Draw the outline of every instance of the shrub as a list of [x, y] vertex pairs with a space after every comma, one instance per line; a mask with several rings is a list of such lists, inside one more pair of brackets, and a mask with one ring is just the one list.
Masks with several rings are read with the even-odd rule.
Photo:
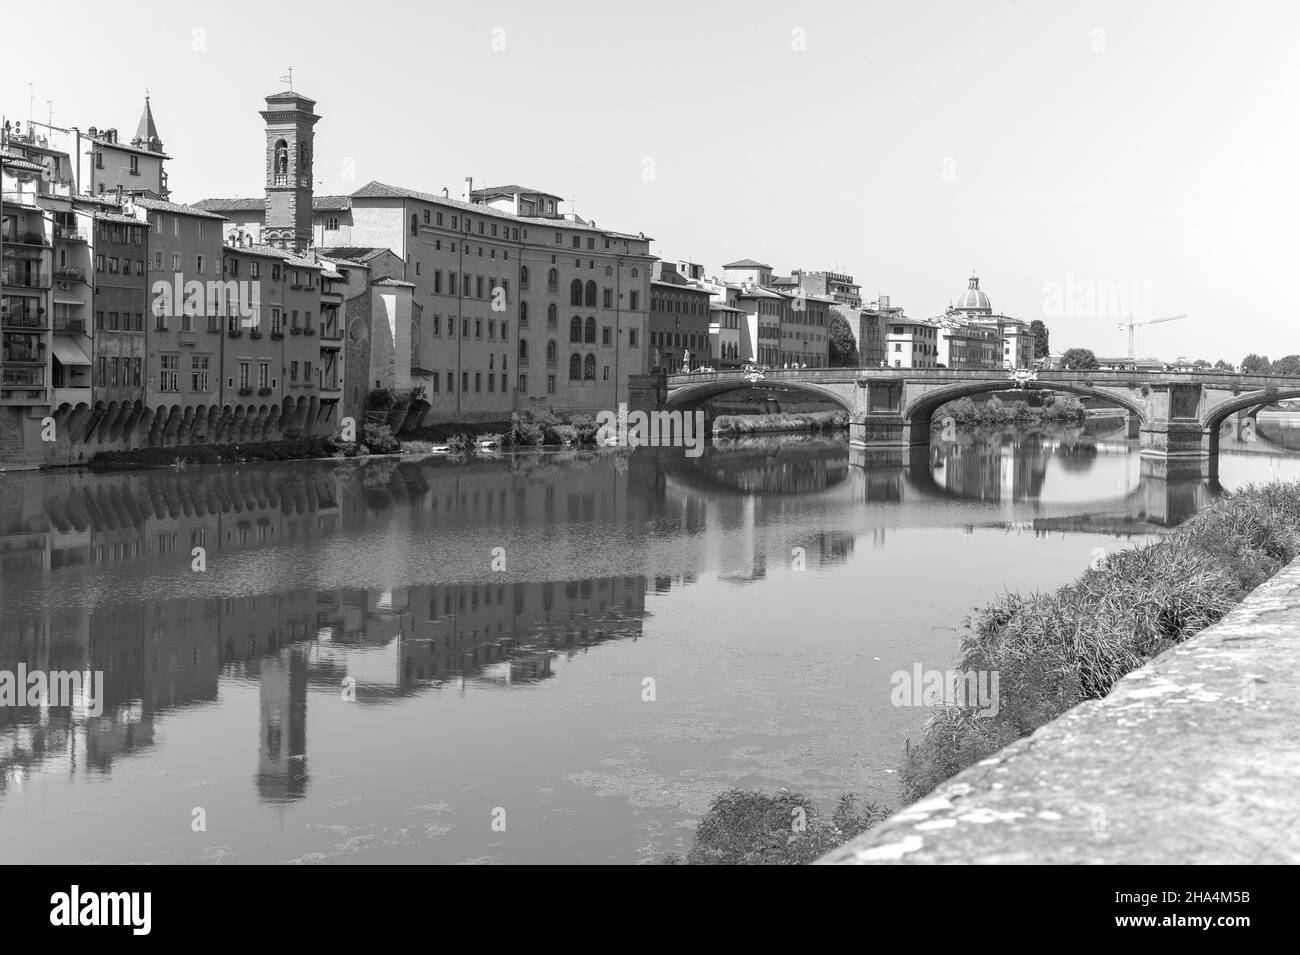
[[572, 440], [578, 444], [594, 444], [599, 427], [594, 416], [586, 414], [579, 414], [574, 416], [570, 424]]
[[717, 797], [697, 828], [693, 845], [684, 860], [679, 856], [668, 856], [663, 861], [668, 864], [719, 865], [775, 864], [780, 865], [808, 864], [886, 817], [887, 812], [870, 801], [859, 806], [857, 796], [843, 795], [829, 818], [823, 816], [806, 796], [783, 789], [774, 794], [733, 789]]
[[447, 439], [446, 443], [449, 450], [455, 452], [473, 452], [477, 447], [475, 439], [468, 434], [463, 433], [454, 435]]
[[505, 434], [504, 444], [508, 447], [526, 447], [539, 446], [543, 443], [545, 435], [542, 427], [528, 413], [520, 414], [516, 413], [512, 415], [510, 427]]
[[395, 453], [401, 451], [401, 445], [389, 426], [385, 424], [368, 423], [363, 426], [363, 434], [364, 442], [374, 454], [386, 454]]

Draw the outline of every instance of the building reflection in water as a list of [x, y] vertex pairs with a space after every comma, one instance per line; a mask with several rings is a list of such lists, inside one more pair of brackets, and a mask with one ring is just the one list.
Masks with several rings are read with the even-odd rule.
[[[297, 800], [309, 791], [308, 695], [337, 695], [354, 682], [357, 706], [387, 705], [443, 687], [509, 688], [553, 679], [556, 659], [608, 641], [641, 637], [648, 582], [660, 594], [707, 578], [746, 587], [790, 566], [793, 548], [802, 548], [808, 570], [842, 566], [869, 531], [873, 548], [885, 546], [885, 527], [844, 529], [808, 504], [824, 499], [897, 508], [954, 499], [1034, 498], [1043, 491], [1048, 460], [1084, 469], [1107, 449], [1088, 437], [1023, 438], [1001, 446], [937, 446], [895, 464], [855, 467], [843, 439], [759, 439], [709, 447], [698, 460], [641, 448], [635, 457], [520, 458], [453, 466], [413, 461], [284, 465], [100, 475], [66, 472], [7, 477], [0, 487], [0, 669], [103, 671], [105, 700], [100, 714], [68, 707], [0, 707], [0, 795], [37, 773], [100, 774], [155, 747], [156, 727], [170, 712], [217, 703], [224, 687], [256, 685], [259, 717], [256, 759], [248, 762], [261, 800]], [[226, 554], [346, 552], [356, 535], [380, 539], [389, 567], [405, 568], [412, 548], [484, 528], [543, 527], [553, 540], [581, 548], [594, 528], [634, 528], [622, 567], [612, 563], [606, 576], [526, 581], [451, 580], [371, 589], [311, 587], [306, 576], [265, 579], [266, 592], [237, 596], [194, 596], [173, 581], [194, 547], [205, 547], [209, 564]], [[1138, 487], [1114, 511], [1174, 524], [1204, 500], [1205, 486], [1164, 481], [1144, 473]], [[646, 573], [641, 553], [656, 537], [691, 538], [672, 574]], [[114, 593], [114, 586], [140, 580], [166, 582], [157, 599], [133, 600]], [[1069, 515], [1042, 519], [1058, 530], [1097, 528]], [[41, 592], [77, 591], [62, 607]]]

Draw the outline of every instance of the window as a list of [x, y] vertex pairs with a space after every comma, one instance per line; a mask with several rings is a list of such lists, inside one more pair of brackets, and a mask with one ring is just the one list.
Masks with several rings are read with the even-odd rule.
[[461, 389], [463, 393], [468, 393], [469, 389], [469, 373], [465, 370], [462, 374]]
[[527, 393], [527, 374], [521, 373], [518, 378], [517, 390], [521, 393]]
[[481, 340], [483, 336], [483, 323], [482, 319], [475, 319], [475, 338]]
[[303, 383], [309, 385], [313, 383], [313, 376], [312, 363], [308, 361], [303, 363]]
[[578, 316], [574, 316], [571, 320], [570, 329], [570, 343], [580, 343], [582, 340], [582, 321]]
[[[289, 363], [290, 375], [290, 382], [295, 384], [298, 380], [298, 374], [299, 364], [296, 360]], [[241, 369], [246, 368], [248, 363], [241, 363]]]
[[[570, 295], [571, 305], [578, 306], [582, 305], [583, 292], [582, 281], [575, 279], [571, 282], [570, 291]], [[116, 271], [115, 266], [113, 271]]]
[[410, 218], [410, 232], [411, 236], [417, 236], [419, 225], [418, 218], [416, 215], [412, 214]]
[[198, 255], [196, 258], [196, 272], [199, 274], [203, 274], [204, 270], [204, 256]]
[[558, 290], [559, 286], [558, 273], [556, 269], [553, 268], [548, 271], [548, 291], [554, 292]]
[[[239, 364], [239, 385], [241, 389], [250, 387], [250, 363], [247, 361], [241, 361]], [[295, 370], [296, 375], [296, 361], [292, 366]]]
[[269, 388], [269, 376], [270, 366], [268, 362], [259, 362], [258, 377], [258, 382], [259, 388]]
[[597, 298], [597, 287], [595, 282], [589, 280], [585, 286], [585, 298], [584, 303], [586, 307], [595, 307]]
[[272, 305], [271, 310], [271, 330], [272, 334], [283, 334], [283, 318], [281, 308]]
[[528, 359], [528, 343], [526, 338], [520, 338], [518, 345], [518, 358], [521, 363], [527, 363]]
[[596, 360], [594, 354], [589, 353], [584, 360], [584, 380], [595, 381], [595, 374]]
[[581, 247], [581, 237], [575, 234], [572, 238], [572, 245], [575, 249]]
[[488, 390], [491, 394], [495, 392], [495, 379], [492, 374], [488, 374], [487, 379]]
[[521, 328], [526, 328], [528, 325], [528, 311], [527, 302], [521, 301], [519, 307], [519, 320]]
[[638, 340], [637, 329], [629, 329], [629, 347], [638, 347]]
[[547, 394], [555, 395], [556, 391], [556, 376], [552, 374], [547, 374]]
[[613, 290], [610, 288], [605, 288], [603, 291], [602, 307], [608, 309], [613, 307], [613, 300], [612, 302]]
[[210, 356], [204, 355], [193, 355], [191, 358], [192, 392], [203, 393], [209, 391], [210, 375]]
[[612, 342], [612, 329], [606, 325], [602, 330], [602, 345], [609, 346]]
[[520, 284], [521, 288], [529, 288], [529, 272], [527, 266], [521, 266], [520, 275]]
[[[180, 354], [162, 354], [160, 358], [161, 363], [160, 392], [179, 392], [179, 372]], [[117, 373], [114, 369], [114, 378]], [[116, 358], [113, 363], [116, 364]]]
[[550, 329], [556, 327], [558, 319], [558, 307], [553, 303], [548, 306], [547, 317], [547, 324]]
[[558, 348], [557, 347], [557, 343], [554, 339], [548, 340], [546, 351], [546, 357], [548, 364], [554, 364], [557, 359]]
[[639, 310], [639, 293], [635, 290], [629, 291], [629, 308], [632, 310]]
[[603, 381], [609, 381], [609, 366], [604, 364], [603, 369]]
[[569, 379], [572, 381], [577, 381], [581, 379], [582, 361], [581, 356], [576, 353], [570, 356], [569, 367]]
[[481, 385], [481, 381], [482, 373], [477, 371], [474, 373], [475, 385], [474, 392], [481, 392], [482, 388]]
[[596, 340], [596, 325], [594, 317], [588, 317], [585, 324], [585, 334], [584, 341], [590, 344], [594, 344]]
[[433, 290], [435, 294], [441, 294], [442, 290], [442, 270], [435, 270], [434, 275], [434, 286]]

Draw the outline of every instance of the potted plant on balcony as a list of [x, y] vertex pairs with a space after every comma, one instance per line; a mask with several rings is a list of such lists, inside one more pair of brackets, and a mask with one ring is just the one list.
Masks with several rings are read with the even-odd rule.
[[304, 329], [303, 334], [308, 337], [312, 337], [316, 335], [315, 329], [309, 327]]
[[258, 389], [258, 396], [265, 397], [270, 396], [273, 392], [271, 388], [267, 386], [263, 386]]
[[250, 330], [249, 335], [250, 339], [260, 339], [264, 336], [260, 329], [254, 328]]
[[230, 328], [228, 332], [229, 337], [234, 338], [240, 338], [244, 335], [242, 329], [238, 328]]
[[251, 396], [254, 390], [249, 386], [241, 386], [239, 389], [239, 395], [242, 397]]
[[272, 340], [283, 340], [285, 334], [281, 331], [272, 331], [270, 336]]
[[290, 333], [296, 336], [302, 334], [302, 328], [295, 326], [290, 328]]

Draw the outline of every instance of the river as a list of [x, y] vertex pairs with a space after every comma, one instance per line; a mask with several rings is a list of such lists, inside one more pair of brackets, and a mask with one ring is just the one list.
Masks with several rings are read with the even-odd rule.
[[918, 738], [928, 711], [889, 703], [894, 672], [952, 666], [966, 615], [1004, 590], [1051, 589], [1073, 579], [1101, 552], [1149, 541], [1221, 490], [1300, 472], [1300, 427], [1261, 420], [1258, 441], [1225, 437], [1218, 481], [1143, 479], [1136, 444], [1103, 420], [1035, 435], [960, 436], [903, 466], [858, 467], [842, 437], [772, 437], [720, 443], [693, 460], [667, 449], [533, 454], [458, 462], [442, 459], [307, 462], [108, 474], [75, 471], [0, 475], [0, 668], [103, 673], [103, 699], [58, 706], [0, 706], [0, 839], [6, 862], [498, 862], [643, 863], [686, 848], [712, 797], [729, 788], [794, 788], [826, 805], [847, 791], [896, 807], [903, 741]]

